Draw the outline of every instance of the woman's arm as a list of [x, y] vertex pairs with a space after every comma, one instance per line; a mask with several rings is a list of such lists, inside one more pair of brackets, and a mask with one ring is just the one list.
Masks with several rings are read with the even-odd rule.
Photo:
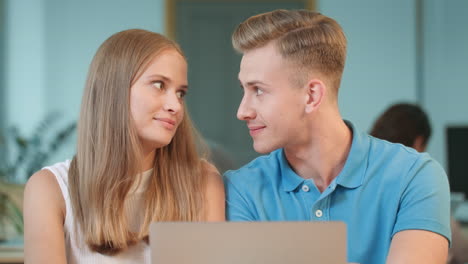
[[217, 169], [211, 164], [203, 160], [203, 170], [206, 175], [207, 179], [206, 191], [205, 196], [205, 221], [212, 222], [225, 221], [225, 198], [224, 185], [221, 177]]
[[33, 175], [28, 181], [25, 188], [23, 209], [24, 221], [24, 237], [25, 247], [24, 249], [25, 263], [50, 263], [57, 264], [66, 263], [65, 243], [64, 236], [65, 203], [60, 188], [54, 175], [49, 170], [41, 170]]

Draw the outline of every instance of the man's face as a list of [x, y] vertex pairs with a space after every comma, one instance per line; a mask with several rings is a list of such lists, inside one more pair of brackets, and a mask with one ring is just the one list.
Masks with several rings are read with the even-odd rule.
[[295, 74], [299, 74], [291, 64], [282, 58], [272, 42], [267, 45], [244, 53], [240, 66], [239, 78], [244, 94], [237, 113], [237, 119], [246, 121], [250, 134], [253, 139], [253, 146], [255, 150], [260, 153], [267, 153], [279, 148], [283, 148], [296, 143], [307, 130], [305, 128], [305, 106], [307, 99], [307, 92], [305, 87], [295, 87], [290, 79]]

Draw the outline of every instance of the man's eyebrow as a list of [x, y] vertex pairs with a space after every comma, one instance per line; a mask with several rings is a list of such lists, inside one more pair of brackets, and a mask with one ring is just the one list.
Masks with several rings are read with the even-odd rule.
[[[245, 84], [247, 86], [252, 86], [259, 85], [259, 84], [267, 86], [267, 84], [261, 81], [257, 80], [253, 80], [248, 82]], [[239, 86], [244, 87], [244, 85], [243, 86], [241, 81]]]

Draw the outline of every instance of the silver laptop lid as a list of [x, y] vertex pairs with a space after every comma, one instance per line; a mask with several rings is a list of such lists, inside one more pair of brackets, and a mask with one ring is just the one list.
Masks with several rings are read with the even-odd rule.
[[152, 264], [159, 264], [283, 264], [287, 263], [302, 264], [318, 263], [323, 264], [346, 264], [346, 225], [341, 222], [220, 222], [216, 223], [156, 222], [150, 225], [150, 241]]

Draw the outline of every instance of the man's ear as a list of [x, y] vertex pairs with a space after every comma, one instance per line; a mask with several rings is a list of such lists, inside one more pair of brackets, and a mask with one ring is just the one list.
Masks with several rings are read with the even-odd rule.
[[425, 138], [421, 135], [420, 135], [416, 137], [413, 143], [413, 145], [412, 147], [419, 152], [424, 152], [426, 149], [427, 145], [425, 141]]
[[306, 92], [306, 104], [305, 109], [306, 113], [310, 113], [314, 111], [314, 110], [318, 108], [325, 96], [326, 90], [326, 88], [324, 82], [318, 79], [312, 79], [307, 83]]

